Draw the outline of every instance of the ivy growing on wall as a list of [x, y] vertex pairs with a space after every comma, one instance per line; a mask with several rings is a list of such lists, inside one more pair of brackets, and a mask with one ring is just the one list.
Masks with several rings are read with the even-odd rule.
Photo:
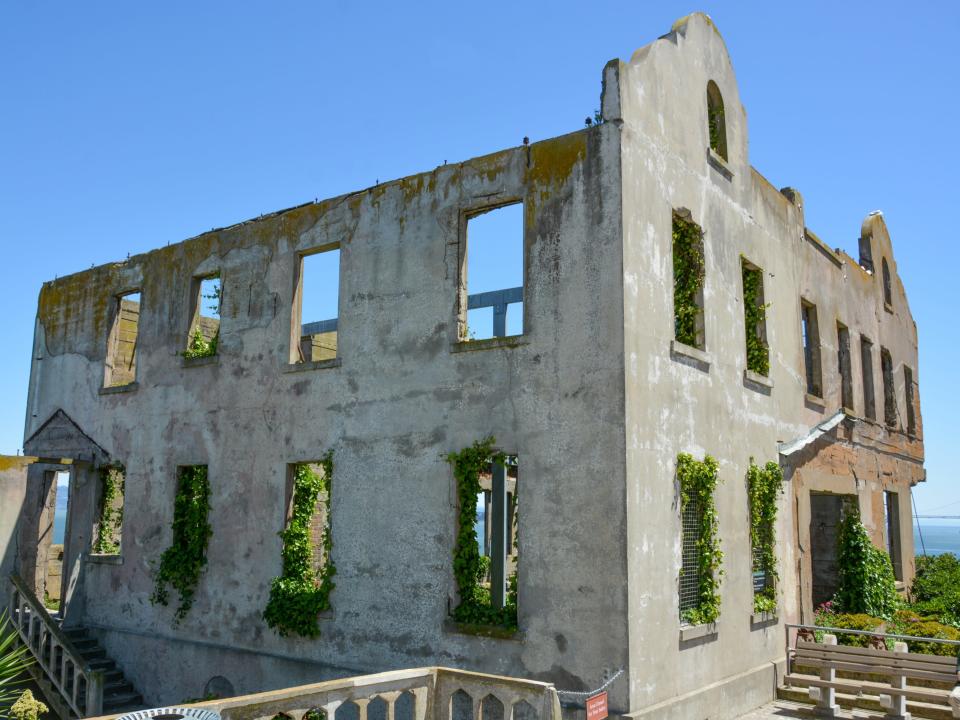
[[[334, 468], [333, 453], [330, 449], [319, 462], [322, 472], [318, 472], [309, 464], [300, 464], [294, 467], [292, 513], [285, 529], [279, 533], [283, 543], [281, 575], [272, 581], [269, 599], [263, 615], [268, 625], [282, 636], [294, 634], [306, 637], [320, 636], [318, 617], [321, 612], [330, 609], [330, 595], [335, 586], [333, 578], [337, 570], [331, 556], [332, 545], [329, 506]], [[310, 530], [321, 493], [326, 493], [328, 509], [319, 547], [314, 547]], [[323, 561], [318, 570], [314, 555], [319, 552]]]
[[698, 509], [698, 535], [696, 544], [698, 576], [698, 605], [682, 612], [681, 620], [695, 625], [714, 622], [720, 615], [719, 583], [723, 572], [721, 567], [723, 555], [719, 545], [718, 519], [714, 496], [718, 480], [718, 462], [708, 454], [701, 463], [686, 453], [680, 453], [677, 458], [677, 468], [682, 514], [692, 500]]
[[765, 580], [765, 588], [754, 593], [754, 613], [775, 612], [777, 606], [776, 595], [776, 582], [779, 577], [775, 552], [777, 505], [779, 496], [782, 492], [783, 478], [782, 470], [776, 462], [769, 462], [762, 468], [754, 463], [752, 457], [747, 474], [748, 495], [750, 508], [750, 535], [754, 572], [763, 572]]
[[705, 266], [702, 229], [690, 219], [688, 212], [673, 211], [672, 242], [674, 284], [675, 334], [677, 341], [693, 347], [702, 347], [703, 343], [699, 335], [698, 326], [702, 310], [701, 303], [701, 295], [705, 274]]
[[206, 357], [210, 357], [216, 355], [218, 350], [219, 330], [208, 342], [205, 338], [198, 324], [194, 329], [187, 348], [183, 353], [183, 357], [189, 359]]
[[208, 521], [210, 490], [206, 465], [179, 467], [177, 495], [175, 499], [172, 543], [162, 555], [151, 602], [168, 605], [168, 585], [173, 587], [179, 593], [180, 603], [174, 618], [178, 623], [189, 612], [200, 575], [207, 563], [206, 550], [212, 531]]
[[[502, 609], [494, 608], [491, 601], [490, 589], [482, 584], [489, 566], [489, 560], [480, 554], [475, 528], [477, 517], [476, 507], [478, 494], [481, 490], [480, 473], [488, 472], [495, 463], [505, 467], [507, 458], [504, 453], [492, 450], [496, 440], [491, 436], [457, 452], [448, 454], [446, 460], [452, 467], [457, 487], [458, 505], [458, 518], [457, 535], [453, 553], [453, 568], [459, 596], [459, 603], [452, 613], [454, 619], [458, 622], [483, 625], [498, 625], [514, 631], [517, 627], [517, 575], [514, 571], [508, 579], [508, 589], [505, 605]], [[514, 522], [518, 515], [514, 511]]]
[[100, 469], [99, 474], [101, 486], [99, 516], [96, 536], [93, 543], [92, 552], [99, 554], [118, 554], [120, 549], [120, 532], [122, 524], [123, 512], [122, 504], [118, 505], [117, 500], [123, 497], [125, 482], [125, 471], [123, 467], [105, 467]]
[[860, 613], [890, 620], [900, 604], [892, 565], [888, 554], [873, 545], [861, 520], [859, 510], [854, 503], [848, 503], [844, 509], [844, 516], [838, 532], [838, 549], [839, 585], [833, 600], [838, 610], [846, 613]]
[[747, 368], [751, 371], [767, 377], [769, 370], [769, 348], [764, 336], [764, 326], [768, 305], [763, 303], [762, 271], [743, 262], [742, 271]]

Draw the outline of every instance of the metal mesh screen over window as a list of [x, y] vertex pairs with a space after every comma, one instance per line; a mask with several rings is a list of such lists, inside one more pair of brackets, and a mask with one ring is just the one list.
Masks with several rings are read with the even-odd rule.
[[698, 543], [700, 539], [700, 509], [698, 503], [692, 499], [687, 502], [682, 514], [682, 565], [679, 583], [679, 610], [681, 615], [688, 610], [695, 609], [699, 604], [699, 578]]

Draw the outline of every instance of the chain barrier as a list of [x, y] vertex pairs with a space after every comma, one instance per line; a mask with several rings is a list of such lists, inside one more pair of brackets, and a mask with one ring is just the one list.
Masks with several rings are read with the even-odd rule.
[[578, 691], [556, 690], [562, 705], [568, 706], [573, 705], [582, 705], [583, 701], [601, 692], [610, 686], [619, 676], [623, 674], [624, 669], [621, 667], [600, 686], [594, 690], [590, 691]]

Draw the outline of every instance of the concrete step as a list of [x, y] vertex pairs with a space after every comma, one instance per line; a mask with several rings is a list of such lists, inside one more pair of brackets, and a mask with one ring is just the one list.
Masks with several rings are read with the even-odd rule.
[[[917, 701], [907, 700], [907, 710], [915, 717], [931, 720], [953, 720], [950, 708], [945, 705], [934, 705]], [[879, 705], [878, 699], [868, 696], [855, 696], [837, 692], [836, 697], [836, 703], [842, 708], [848, 710], [858, 709], [865, 710], [883, 715], [887, 711]], [[777, 691], [777, 697], [782, 700], [787, 700], [812, 707], [816, 704], [810, 700], [806, 687], [792, 687], [780, 686]]]
[[126, 693], [107, 696], [104, 696], [103, 703], [103, 708], [105, 713], [127, 712], [133, 706], [140, 706], [143, 702], [142, 696], [138, 693], [132, 690]]

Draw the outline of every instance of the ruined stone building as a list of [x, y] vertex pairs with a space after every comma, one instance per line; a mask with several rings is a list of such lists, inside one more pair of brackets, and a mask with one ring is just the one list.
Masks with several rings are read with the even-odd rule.
[[[726, 718], [770, 699], [784, 651], [782, 623], [806, 620], [836, 586], [834, 536], [846, 499], [858, 507], [876, 545], [889, 549], [901, 583], [913, 577], [911, 487], [924, 479], [916, 332], [882, 214], [872, 212], [862, 224], [857, 259], [827, 245], [805, 226], [803, 197], [794, 189], [778, 190], [749, 164], [747, 122], [726, 45], [708, 17], [695, 13], [626, 60], [604, 67], [600, 121], [570, 134], [497, 152], [331, 199], [295, 207], [43, 284], [39, 298], [25, 431], [25, 458], [3, 460], [3, 567], [43, 597], [55, 472], [68, 471], [70, 499], [63, 563], [63, 623], [90, 632], [152, 706], [215, 692], [245, 692], [370, 671], [435, 664], [548, 680], [569, 691], [595, 688], [620, 667], [626, 672], [609, 687], [611, 711], [636, 716]], [[310, 530], [318, 568], [333, 562], [336, 572], [316, 637], [277, 633], [264, 619], [273, 580], [282, 573], [283, 531], [290, 519], [294, 476], [330, 456], [334, 463]], [[462, 495], [450, 456], [492, 436], [506, 461], [479, 472], [480, 491], [488, 498], [482, 544], [490, 560], [489, 603], [510, 605], [511, 578], [516, 586], [516, 624], [458, 622], [457, 545]], [[697, 625], [698, 598], [688, 593], [696, 522], [682, 523], [677, 456], [716, 457], [719, 482], [713, 492], [722, 560], [718, 618]], [[167, 606], [154, 602], [162, 555], [171, 544], [178, 487], [200, 467], [209, 488], [209, 538], [192, 605], [178, 622], [176, 592]], [[778, 463], [785, 475], [776, 528], [775, 611], [754, 613], [755, 580], [746, 477], [751, 464]], [[473, 292], [469, 268], [471, 223], [518, 205], [515, 245], [522, 254], [522, 286]], [[336, 317], [305, 317], [300, 310], [308, 260], [335, 257], [339, 281]], [[493, 337], [475, 339], [468, 311], [494, 307]], [[678, 237], [703, 269], [678, 269]], [[112, 471], [108, 518], [102, 496]]]

